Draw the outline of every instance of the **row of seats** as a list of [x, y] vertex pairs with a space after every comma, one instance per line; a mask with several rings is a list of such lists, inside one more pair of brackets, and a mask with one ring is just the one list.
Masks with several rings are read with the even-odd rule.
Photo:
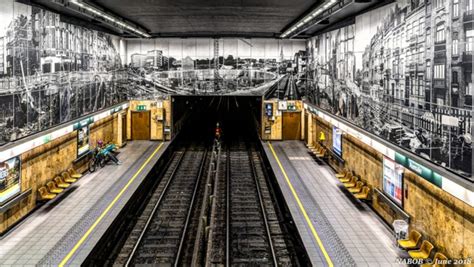
[[[341, 173], [337, 173], [336, 176], [343, 184], [348, 190], [350, 192], [358, 199], [363, 200], [368, 200], [370, 195], [370, 188], [362, 181], [350, 171], [345, 168]], [[327, 148], [318, 143], [313, 144], [315, 145], [307, 145], [308, 149], [319, 159], [322, 159], [326, 157], [328, 153]]]
[[46, 183], [46, 186], [43, 186], [38, 189], [39, 197], [38, 197], [40, 201], [45, 201], [53, 199], [59, 194], [63, 192], [67, 188], [78, 179], [82, 177], [82, 175], [72, 168], [71, 168], [66, 171], [62, 172], [61, 175], [58, 175], [53, 179]]
[[353, 174], [353, 172], [346, 169], [345, 169], [341, 171], [343, 172], [337, 173], [336, 172], [336, 176], [347, 190], [354, 195], [355, 198], [362, 200], [368, 200], [370, 195], [370, 187], [365, 184], [359, 177]]
[[[412, 230], [409, 235], [408, 239], [398, 240], [399, 246], [407, 250], [411, 258], [416, 259], [421, 259], [425, 260], [429, 258], [431, 253], [434, 249], [434, 245], [430, 242], [426, 240], [423, 240], [420, 247], [418, 249], [418, 244], [422, 238], [422, 234], [415, 230]], [[437, 262], [446, 262], [447, 258], [445, 255], [439, 252], [436, 252], [433, 259], [432, 264], [423, 264], [424, 267], [431, 266], [445, 266], [445, 264], [437, 264]]]
[[325, 158], [326, 157], [328, 152], [326, 148], [320, 144], [316, 142], [314, 146], [308, 145], [309, 150], [319, 159]]

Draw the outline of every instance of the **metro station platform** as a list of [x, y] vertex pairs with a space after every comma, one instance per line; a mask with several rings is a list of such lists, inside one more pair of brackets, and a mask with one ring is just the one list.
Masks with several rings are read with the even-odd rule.
[[81, 264], [119, 213], [169, 145], [169, 142], [131, 141], [122, 149], [118, 157], [123, 163], [118, 166], [110, 164], [92, 174], [87, 174], [77, 181], [72, 188], [62, 197], [45, 204], [35, 211], [0, 241], [0, 265], [29, 266], [41, 265], [56, 266], [66, 264], [76, 266]]
[[329, 166], [319, 164], [312, 158], [302, 141], [283, 141], [279, 142], [261, 142], [293, 218], [312, 264], [317, 266], [398, 266], [397, 258], [403, 257], [405, 252], [399, 251], [395, 244], [395, 240], [391, 231], [368, 206], [345, 195], [340, 183]]

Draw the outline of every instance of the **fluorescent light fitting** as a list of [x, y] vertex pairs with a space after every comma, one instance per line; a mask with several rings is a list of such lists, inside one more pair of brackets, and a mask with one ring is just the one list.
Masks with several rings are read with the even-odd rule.
[[142, 36], [148, 38], [152, 36], [146, 33], [147, 32], [142, 31], [135, 27], [130, 25], [130, 24], [119, 19], [111, 16], [100, 10], [94, 7], [80, 1], [76, 0], [70, 0], [69, 3], [73, 4], [82, 8], [102, 18], [120, 26], [125, 29], [127, 29], [132, 32], [134, 32]]

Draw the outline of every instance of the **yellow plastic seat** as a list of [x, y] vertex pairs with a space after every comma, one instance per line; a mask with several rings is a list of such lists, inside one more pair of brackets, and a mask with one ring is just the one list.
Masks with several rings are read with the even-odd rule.
[[59, 188], [63, 188], [64, 189], [69, 187], [70, 185], [70, 184], [65, 182], [60, 176], [56, 176], [54, 179], [54, 181]]
[[71, 168], [70, 169], [69, 167], [68, 172], [71, 178], [73, 178], [78, 179], [82, 177], [82, 174], [78, 173], [75, 169]]
[[358, 181], [355, 187], [349, 188], [348, 189], [349, 192], [355, 194], [355, 193], [359, 193], [361, 192], [364, 185], [364, 182], [360, 181]]
[[368, 200], [370, 192], [370, 188], [368, 186], [364, 186], [362, 189], [362, 191], [360, 193], [354, 194], [355, 197], [360, 200]]
[[349, 182], [343, 183], [344, 187], [349, 188], [355, 187], [358, 179], [357, 178], [356, 176], [352, 176], [351, 180]]
[[339, 179], [341, 183], [342, 182], [343, 183], [350, 182], [353, 176], [352, 172], [349, 171], [345, 177]]
[[424, 240], [419, 250], [412, 250], [408, 251], [409, 255], [414, 259], [425, 259], [429, 258], [430, 254], [434, 247], [429, 241], [425, 240]]
[[344, 178], [347, 174], [348, 170], [346, 169], [344, 169], [340, 172], [335, 174], [335, 177], [339, 179]]
[[62, 189], [57, 187], [57, 185], [52, 181], [51, 181], [46, 184], [46, 185], [50, 193], [58, 194], [62, 192], [64, 190]]
[[327, 152], [325, 148], [322, 148], [321, 152], [317, 153], [316, 152], [316, 157], [321, 158], [325, 157], [326, 153]]
[[60, 175], [62, 176], [62, 180], [67, 183], [73, 183], [77, 181], [77, 179], [71, 177], [69, 173], [68, 172], [64, 172]]
[[414, 230], [411, 230], [408, 239], [398, 240], [398, 242], [399, 246], [406, 250], [409, 250], [417, 248], [417, 245], [422, 236], [418, 231]]
[[438, 267], [439, 266], [444, 266], [448, 265], [446, 264], [448, 259], [445, 255], [439, 252], [437, 252], [434, 257], [432, 264], [422, 264], [421, 267], [429, 267], [434, 266]]
[[56, 196], [56, 194], [51, 193], [46, 189], [47, 188], [43, 186], [38, 189], [39, 196], [39, 200], [50, 200], [55, 198]]

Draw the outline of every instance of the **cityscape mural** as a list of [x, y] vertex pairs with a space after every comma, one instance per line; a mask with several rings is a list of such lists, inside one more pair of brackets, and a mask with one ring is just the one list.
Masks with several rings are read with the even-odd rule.
[[307, 43], [309, 56], [308, 65], [308, 78], [313, 81], [311, 93], [307, 97], [318, 106], [350, 121], [361, 127], [440, 165], [467, 177], [472, 177], [472, 103], [473, 85], [472, 81], [473, 15], [473, 0], [444, 1], [398, 0], [394, 4], [374, 10], [357, 17], [355, 24], [311, 38]]
[[171, 94], [262, 94], [266, 84], [275, 81], [289, 70], [293, 71], [296, 66], [294, 59], [297, 52], [305, 50], [305, 41], [299, 40], [295, 41], [271, 39], [223, 39], [201, 38], [179, 39], [126, 39], [62, 22], [59, 14], [10, 0], [0, 0], [0, 78], [0, 146], [7, 143], [113, 105], [129, 99], [152, 99], [161, 98]]
[[[191, 38], [183, 39], [161, 38], [159, 39], [133, 39], [127, 40], [126, 59], [129, 71], [131, 84], [138, 94], [149, 91], [158, 93], [188, 94], [261, 94], [267, 84], [272, 82], [289, 71], [297, 73], [295, 56], [298, 52], [306, 49], [304, 40], [252, 39], [224, 38], [219, 39], [205, 38]], [[135, 98], [141, 95], [134, 95]]]
[[0, 0], [0, 50], [0, 145], [51, 127], [112, 105], [127, 99], [127, 71], [123, 69], [118, 51], [119, 38], [62, 22], [59, 15], [39, 8], [26, 5], [9, 0]]

